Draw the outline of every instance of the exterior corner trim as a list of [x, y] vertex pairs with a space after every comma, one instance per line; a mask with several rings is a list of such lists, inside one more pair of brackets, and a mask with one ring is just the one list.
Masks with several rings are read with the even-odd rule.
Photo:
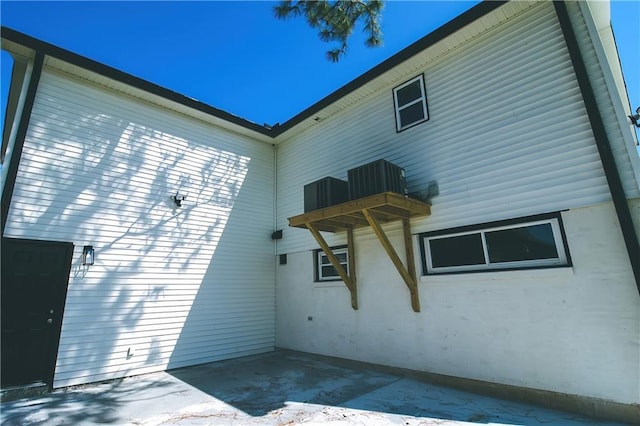
[[596, 97], [587, 70], [586, 65], [578, 44], [576, 35], [570, 20], [569, 13], [565, 1], [554, 1], [553, 5], [561, 27], [577, 81], [583, 98], [598, 151], [621, 230], [638, 291], [640, 296], [640, 243], [636, 233], [631, 214], [620, 176], [613, 154], [610, 141], [606, 131], [602, 115], [598, 107]]
[[18, 167], [20, 162], [28, 128], [38, 86], [42, 72], [44, 61], [44, 53], [37, 52], [34, 59], [34, 63], [26, 95], [24, 106], [21, 113], [15, 141], [12, 154], [9, 159], [5, 185], [0, 204], [0, 215], [1, 219], [0, 230], [0, 235], [4, 237], [4, 232], [17, 177]]

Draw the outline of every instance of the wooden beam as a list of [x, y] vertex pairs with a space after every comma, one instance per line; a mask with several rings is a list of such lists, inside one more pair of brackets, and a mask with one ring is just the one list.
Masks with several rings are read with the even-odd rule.
[[[430, 214], [431, 206], [418, 200], [408, 198], [401, 194], [390, 192], [385, 192], [316, 210], [288, 218], [290, 227], [308, 228], [351, 293], [351, 300], [353, 309], [358, 309], [356, 276], [356, 268], [353, 229], [362, 226], [371, 226], [394, 265], [402, 277], [410, 292], [412, 308], [415, 312], [419, 312], [420, 308], [412, 237], [411, 232], [409, 218], [419, 216], [426, 216]], [[329, 232], [337, 232], [346, 231], [348, 240], [349, 273], [346, 272], [320, 233], [320, 231]], [[403, 225], [406, 260], [406, 268], [379, 224], [396, 220], [403, 220]]]
[[[391, 244], [388, 238], [375, 217], [373, 213], [366, 209], [363, 209], [362, 211], [392, 262], [404, 280], [411, 294], [412, 303], [412, 307], [415, 312], [419, 312], [420, 311], [417, 289], [417, 281], [415, 277], [415, 265], [413, 268], [413, 277], [404, 265], [402, 261]], [[412, 256], [410, 260], [414, 260]], [[414, 303], [415, 299], [418, 303]]]
[[[333, 266], [336, 270], [350, 292], [351, 294], [351, 300], [353, 310], [358, 310], [357, 297], [357, 291], [355, 279], [349, 276], [344, 269], [326, 241], [317, 228], [311, 223], [307, 221], [306, 226], [312, 234], [322, 249]], [[351, 271], [353, 275], [351, 276], [355, 277], [355, 263], [353, 268]], [[350, 239], [354, 239], [352, 235]], [[348, 232], [352, 234], [352, 231]], [[351, 269], [351, 263], [349, 265]], [[350, 247], [352, 247], [351, 243]]]
[[[374, 209], [379, 207], [386, 209], [391, 219], [399, 219], [404, 217], [425, 216], [430, 214], [430, 205], [417, 200], [404, 197], [403, 195], [390, 192], [386, 192], [343, 203], [295, 216], [289, 218], [289, 226], [304, 228], [306, 223], [310, 222], [312, 223], [319, 222], [326, 219], [335, 219], [339, 220], [346, 216], [357, 216], [364, 209]], [[363, 221], [357, 225], [366, 225]]]
[[413, 241], [411, 232], [410, 221], [409, 219], [402, 219], [403, 227], [404, 239], [407, 267], [407, 272], [413, 279], [413, 285], [410, 289], [412, 307], [415, 312], [420, 312], [420, 306], [417, 282], [417, 278], [414, 254], [413, 245]]
[[315, 228], [319, 231], [334, 233], [342, 231], [346, 230], [344, 226], [337, 227], [335, 223], [334, 224], [323, 222], [325, 221], [318, 221], [313, 223]]
[[388, 215], [389, 217], [397, 219], [404, 218], [410, 218], [410, 211], [402, 208], [388, 205], [390, 206], [382, 206], [375, 208], [376, 214], [380, 213], [384, 215]]
[[346, 214], [335, 219], [336, 220], [342, 222], [343, 224], [347, 224], [355, 226], [368, 226], [366, 219], [361, 215], [363, 214], [355, 213], [353, 214]]
[[357, 287], [356, 268], [355, 247], [354, 242], [353, 229], [349, 228], [347, 231], [348, 257], [349, 273], [352, 284], [352, 287], [350, 288], [351, 296], [351, 303], [354, 310], [358, 310]]

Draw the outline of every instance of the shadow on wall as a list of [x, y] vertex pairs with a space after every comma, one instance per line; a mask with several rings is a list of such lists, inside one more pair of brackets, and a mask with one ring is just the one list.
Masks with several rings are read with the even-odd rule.
[[[107, 96], [88, 88], [80, 106], [61, 101], [55, 91], [56, 76], [47, 76], [34, 108], [22, 158], [6, 232], [10, 236], [74, 242], [76, 250], [67, 296], [54, 387], [90, 382], [166, 369], [178, 339], [189, 338], [181, 352], [189, 352], [213, 340], [208, 312], [202, 319], [197, 314], [208, 310], [205, 302], [193, 314], [192, 306], [204, 279], [211, 287], [226, 282], [226, 289], [211, 294], [218, 305], [243, 306], [247, 304], [230, 287], [243, 290], [255, 283], [222, 276], [227, 273], [239, 277], [238, 265], [226, 266], [226, 262], [242, 256], [253, 243], [245, 237], [272, 228], [272, 149], [266, 144], [262, 147], [268, 159], [253, 178], [258, 196], [247, 196], [245, 207], [254, 211], [236, 213], [235, 203], [244, 185], [256, 144], [228, 134], [212, 134], [211, 129], [196, 121], [185, 124], [164, 111], [146, 110], [147, 105], [126, 105], [120, 111], [115, 96], [99, 104], [91, 99]], [[234, 210], [236, 228], [224, 253], [220, 253], [219, 242]], [[83, 244], [92, 244], [96, 251], [96, 263], [89, 267], [79, 265]], [[172, 198], [177, 191], [188, 196], [180, 208]], [[265, 219], [252, 220], [251, 215], [268, 207]], [[214, 357], [209, 348], [198, 357], [208, 360]], [[183, 330], [188, 314], [194, 317], [188, 331]], [[271, 254], [269, 242], [255, 247]], [[211, 266], [214, 253], [219, 260], [215, 268]]]
[[234, 202], [233, 212], [226, 221], [223, 232], [218, 238], [215, 251], [203, 277], [169, 361], [167, 368], [174, 368], [264, 352], [273, 350], [275, 343], [275, 266], [272, 242], [269, 231], [273, 225], [271, 189], [272, 182], [256, 171], [251, 170], [245, 175], [244, 184], [254, 190], [238, 192]]

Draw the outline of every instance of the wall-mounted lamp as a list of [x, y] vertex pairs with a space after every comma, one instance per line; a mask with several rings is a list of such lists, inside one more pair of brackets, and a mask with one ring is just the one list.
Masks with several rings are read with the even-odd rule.
[[628, 117], [631, 121], [636, 127], [640, 128], [640, 108], [639, 106], [636, 110], [636, 113], [633, 115], [629, 115]]
[[95, 254], [93, 246], [89, 245], [85, 245], [83, 248], [82, 259], [82, 264], [85, 265], [93, 265], [94, 263], [95, 258]]
[[182, 203], [186, 198], [186, 195], [177, 192], [172, 198], [174, 202], [177, 207], [181, 207]]

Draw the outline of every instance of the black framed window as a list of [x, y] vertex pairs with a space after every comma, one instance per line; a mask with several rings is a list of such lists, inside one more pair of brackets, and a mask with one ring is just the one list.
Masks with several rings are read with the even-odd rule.
[[[340, 281], [341, 279], [338, 273], [323, 250], [319, 249], [314, 251], [315, 279], [316, 282], [327, 281]], [[332, 251], [346, 272], [349, 274], [348, 261], [348, 251], [346, 246], [342, 246], [333, 248]]]
[[428, 120], [429, 119], [426, 94], [424, 81], [424, 77], [422, 74], [414, 78], [393, 89], [394, 101], [396, 120], [396, 128], [398, 132]]
[[559, 214], [553, 214], [461, 228], [422, 234], [420, 238], [424, 274], [456, 272], [564, 266], [570, 265], [570, 258]]
[[432, 265], [437, 268], [444, 267], [450, 267], [472, 265], [484, 265], [486, 261], [484, 254], [481, 234], [473, 233], [441, 238], [436, 238], [429, 241]]

